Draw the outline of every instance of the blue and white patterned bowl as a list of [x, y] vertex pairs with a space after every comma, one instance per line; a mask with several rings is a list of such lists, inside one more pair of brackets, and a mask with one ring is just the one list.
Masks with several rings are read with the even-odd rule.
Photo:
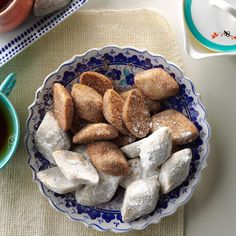
[[[164, 217], [173, 214], [179, 206], [184, 205], [190, 198], [196, 186], [199, 181], [202, 169], [206, 166], [206, 159], [209, 152], [209, 146], [210, 128], [206, 120], [206, 111], [199, 98], [199, 94], [195, 90], [194, 86], [190, 80], [184, 76], [180, 69], [175, 65], [165, 60], [162, 56], [153, 54], [145, 50], [141, 50], [129, 47], [123, 48], [115, 46], [110, 46], [100, 49], [92, 49], [82, 55], [75, 56], [70, 60], [64, 63], [54, 72], [49, 75], [45, 80], [42, 86], [37, 90], [35, 101], [29, 108], [29, 117], [27, 121], [27, 133], [25, 141], [29, 156], [29, 165], [33, 172], [33, 179], [38, 185], [41, 192], [49, 201], [54, 208], [66, 214], [70, 219], [82, 222], [87, 226], [94, 228], [100, 231], [126, 232], [132, 229], [138, 230], [143, 229], [150, 224], [158, 223]], [[120, 208], [123, 197], [123, 190], [119, 189], [110, 203], [103, 204], [98, 207], [88, 207], [78, 204], [75, 199], [74, 193], [64, 194], [57, 194], [49, 190], [37, 179], [36, 173], [49, 167], [52, 165], [39, 153], [34, 144], [34, 134], [41, 122], [45, 114], [52, 106], [52, 83], [59, 82], [70, 90], [73, 84], [79, 82], [78, 78], [81, 73], [85, 71], [96, 71], [106, 75], [113, 80], [117, 87], [121, 89], [132, 87], [134, 80], [134, 75], [143, 70], [159, 67], [162, 68], [172, 75], [180, 86], [180, 90], [177, 96], [168, 99], [164, 106], [173, 108], [178, 110], [187, 116], [196, 126], [200, 133], [200, 137], [188, 147], [192, 148], [193, 156], [190, 171], [187, 180], [180, 186], [166, 195], [160, 195], [156, 209], [150, 214], [140, 218], [130, 223], [123, 222], [121, 217]]]

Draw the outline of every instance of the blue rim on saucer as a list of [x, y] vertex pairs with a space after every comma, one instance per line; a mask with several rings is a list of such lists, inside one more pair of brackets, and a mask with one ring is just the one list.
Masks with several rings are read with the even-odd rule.
[[190, 31], [193, 35], [201, 44], [209, 49], [216, 51], [227, 52], [229, 52], [236, 51], [236, 44], [234, 45], [223, 45], [215, 43], [209, 40], [203, 36], [197, 28], [194, 22], [192, 15], [192, 0], [185, 0], [184, 3], [184, 14], [186, 23]]

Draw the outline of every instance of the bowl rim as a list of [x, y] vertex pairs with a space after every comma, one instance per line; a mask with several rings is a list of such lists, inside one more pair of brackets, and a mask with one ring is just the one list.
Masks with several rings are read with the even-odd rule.
[[[24, 143], [28, 154], [28, 164], [32, 171], [33, 177], [33, 181], [37, 184], [42, 195], [46, 197], [52, 207], [56, 210], [65, 214], [69, 219], [74, 221], [81, 222], [89, 228], [93, 228], [99, 231], [109, 231], [117, 233], [123, 233], [127, 232], [131, 230], [142, 230], [149, 225], [153, 224], [157, 224], [165, 217], [171, 215], [175, 213], [179, 207], [185, 205], [191, 198], [196, 187], [201, 181], [202, 170], [207, 167], [207, 159], [209, 155], [210, 150], [210, 146], [209, 142], [211, 135], [211, 131], [210, 126], [206, 119], [207, 117], [207, 112], [200, 99], [200, 94], [196, 91], [195, 87], [192, 82], [189, 78], [183, 75], [183, 71], [175, 64], [169, 61], [163, 56], [159, 54], [153, 53], [146, 49], [140, 49], [136, 47], [130, 46], [126, 46], [109, 45], [99, 48], [92, 48], [81, 54], [74, 55], [72, 58], [64, 62], [54, 71], [46, 76], [44, 80], [42, 85], [37, 89], [35, 93], [35, 97], [33, 102], [28, 108], [29, 115], [26, 121], [26, 134], [24, 139]], [[196, 98], [200, 107], [201, 107], [204, 114], [204, 122], [207, 128], [207, 136], [205, 140], [206, 150], [203, 160], [196, 179], [189, 188], [191, 190], [183, 201], [175, 204], [174, 208], [169, 211], [168, 213], [160, 215], [159, 219], [152, 219], [146, 222], [146, 224], [141, 227], [135, 226], [131, 226], [130, 228], [122, 230], [122, 229], [111, 228], [105, 229], [96, 224], [91, 223], [87, 223], [86, 220], [73, 218], [69, 213], [57, 208], [57, 207], [54, 203], [49, 196], [46, 195], [42, 188], [42, 183], [36, 179], [36, 172], [34, 168], [30, 163], [31, 156], [27, 146], [27, 143], [30, 135], [29, 128], [29, 122], [33, 114], [32, 109], [37, 103], [37, 97], [38, 95], [44, 87], [49, 78], [55, 74], [57, 74], [62, 67], [72, 63], [76, 60], [77, 57], [83, 57], [92, 51], [98, 51], [103, 50], [109, 48], [115, 48], [119, 50], [133, 50], [139, 53], [148, 53], [150, 56], [159, 57], [164, 60], [165, 64], [171, 65], [181, 72], [184, 79], [188, 81], [191, 85], [192, 91]]]

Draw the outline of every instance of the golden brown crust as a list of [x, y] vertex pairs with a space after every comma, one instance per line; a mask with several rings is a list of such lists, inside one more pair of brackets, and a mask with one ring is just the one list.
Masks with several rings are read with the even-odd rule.
[[159, 128], [165, 126], [170, 128], [172, 135], [173, 145], [180, 145], [184, 144], [189, 143], [195, 140], [198, 136], [199, 135], [198, 130], [194, 124], [186, 117], [181, 113], [173, 109], [169, 109], [159, 113], [152, 116], [152, 132], [153, 132]]
[[83, 72], [80, 76], [80, 83], [88, 86], [93, 88], [94, 89], [99, 93], [102, 95], [104, 95], [107, 90], [113, 88], [112, 82], [110, 79], [103, 75], [99, 73], [91, 71], [87, 71], [89, 72]]
[[[150, 111], [151, 112], [156, 113], [160, 111], [161, 110], [161, 106], [159, 101], [153, 100], [149, 98], [143, 93], [142, 93], [145, 98], [145, 103], [148, 107]], [[128, 91], [124, 91], [120, 93], [120, 95], [123, 99], [125, 101], [130, 93], [131, 90], [126, 90]]]
[[118, 137], [118, 132], [116, 128], [109, 124], [103, 123], [97, 123], [95, 124], [88, 124], [73, 136], [73, 143], [78, 144], [85, 144], [96, 141], [100, 141], [113, 139], [117, 137]]
[[87, 152], [93, 164], [96, 168], [97, 170], [105, 173], [110, 175], [117, 176], [125, 175], [127, 174], [129, 169], [129, 165], [126, 159], [123, 154], [120, 150], [114, 143], [110, 142], [96, 142], [87, 145]]
[[103, 100], [103, 113], [106, 120], [115, 127], [122, 133], [124, 134], [128, 134], [129, 133], [125, 126], [123, 122], [122, 116], [122, 112], [124, 103], [124, 101], [115, 90], [111, 89], [108, 89], [104, 95]]
[[119, 93], [120, 97], [125, 101], [130, 93], [131, 90], [125, 90], [127, 91], [123, 91]]
[[103, 102], [102, 96], [92, 88], [88, 86], [77, 83], [73, 85], [72, 89], [72, 93], [71, 93], [75, 108], [75, 111], [77, 115], [81, 118], [90, 122], [102, 122], [104, 119], [102, 112], [102, 108]]
[[53, 99], [54, 113], [55, 117], [58, 122], [59, 126], [65, 131], [68, 131], [71, 127], [73, 119], [74, 113], [74, 107], [72, 99], [69, 92], [68, 91], [64, 86], [58, 83], [54, 83], [53, 86]]
[[131, 134], [127, 135], [122, 134], [118, 134], [120, 135], [115, 139], [113, 141], [118, 147], [122, 147], [132, 143], [135, 142], [136, 138], [136, 137]]
[[125, 125], [126, 127], [130, 132], [132, 134], [138, 138], [142, 138], [146, 136], [147, 136], [151, 127], [151, 119], [149, 110], [144, 100], [145, 99], [141, 92], [137, 89], [133, 89], [128, 96], [123, 107], [122, 117]]
[[154, 69], [146, 70], [139, 73], [134, 77], [135, 84], [145, 95], [151, 99], [156, 100], [162, 100], [167, 98], [168, 97], [176, 95], [178, 91], [179, 87], [176, 81], [164, 70], [160, 68], [156, 68]]

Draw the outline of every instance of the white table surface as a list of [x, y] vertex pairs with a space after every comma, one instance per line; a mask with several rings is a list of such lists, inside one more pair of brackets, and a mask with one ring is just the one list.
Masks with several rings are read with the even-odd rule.
[[236, 57], [224, 57], [195, 60], [189, 58], [184, 51], [183, 37], [181, 29], [181, 17], [180, 8], [181, 0], [92, 0], [82, 9], [97, 9], [101, 8], [106, 9], [139, 8], [145, 7], [158, 9], [167, 17], [173, 26], [176, 34], [178, 44], [180, 48], [183, 61], [185, 74], [193, 81], [197, 89], [202, 95], [202, 100], [208, 112], [208, 120], [212, 128], [211, 149], [210, 155], [208, 159], [208, 166], [203, 172], [202, 181], [198, 186], [193, 196], [185, 208], [185, 235], [188, 236], [229, 236], [236, 235], [236, 137], [235, 139], [236, 130]]
[[184, 51], [183, 36], [181, 28], [181, 15], [180, 8], [181, 0], [90, 0], [88, 4], [82, 9], [107, 9], [142, 8], [155, 8], [164, 14], [169, 20], [173, 26], [181, 52], [185, 73], [194, 83], [197, 89], [202, 95], [202, 100], [208, 112], [208, 121], [212, 127], [211, 150], [208, 160], [208, 166], [203, 172], [202, 181], [198, 186], [193, 196], [185, 208], [185, 236], [223, 236], [231, 236], [236, 235], [236, 174], [236, 157], [235, 153], [236, 141], [235, 137], [236, 131], [236, 94], [235, 90], [236, 86], [236, 57], [222, 57], [199, 60], [192, 60]]

